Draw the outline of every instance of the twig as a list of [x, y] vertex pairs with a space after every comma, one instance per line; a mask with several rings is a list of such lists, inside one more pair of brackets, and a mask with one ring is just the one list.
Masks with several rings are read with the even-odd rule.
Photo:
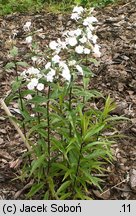
[[125, 192], [132, 192], [132, 190], [130, 189], [125, 189], [117, 187], [115, 187], [115, 189]]
[[24, 191], [32, 186], [34, 182], [33, 178], [29, 183], [24, 186], [24, 188], [20, 189], [22, 190], [17, 191], [15, 195], [14, 194], [14, 199], [17, 199]]
[[105, 193], [109, 191], [114, 188], [115, 188], [121, 184], [129, 180], [127, 178], [125, 179], [112, 187], [108, 189], [99, 195], [101, 195], [101, 196]]
[[0, 99], [0, 103], [5, 112], [9, 118], [12, 125], [14, 126], [21, 138], [24, 143], [29, 151], [32, 151], [31, 147], [28, 142], [21, 130], [17, 124], [11, 117], [13, 117], [13, 116], [8, 108], [5, 103], [3, 99]]

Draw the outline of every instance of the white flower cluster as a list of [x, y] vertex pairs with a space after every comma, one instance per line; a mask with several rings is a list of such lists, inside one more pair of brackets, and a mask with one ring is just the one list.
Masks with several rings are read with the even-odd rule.
[[26, 31], [30, 31], [31, 23], [31, 21], [27, 21], [23, 27], [23, 30]]
[[[88, 14], [87, 10], [80, 6], [81, 7], [75, 6], [77, 7], [74, 7], [71, 17], [71, 19], [77, 20], [76, 21], [78, 26], [78, 21], [79, 23], [80, 29], [79, 27], [75, 30], [73, 30], [67, 31], [63, 33], [64, 40], [63, 43], [60, 39], [56, 42], [57, 41], [51, 41], [49, 45], [50, 49], [54, 51], [56, 54], [60, 53], [61, 49], [65, 49], [65, 48], [69, 49], [74, 48], [74, 51], [78, 54], [83, 54], [87, 55], [91, 53], [92, 52], [96, 58], [101, 56], [100, 48], [101, 47], [97, 45], [97, 41], [98, 37], [93, 33], [94, 29], [93, 23], [98, 22], [98, 20], [93, 16], [88, 16]], [[92, 11], [91, 9], [90, 12]]]
[[45, 69], [49, 71], [45, 77], [46, 78], [48, 82], [53, 82], [53, 80], [55, 76], [56, 75], [57, 75], [56, 71], [59, 71], [60, 72], [59, 76], [60, 74], [65, 80], [70, 81], [71, 77], [70, 72], [70, 70], [68, 66], [65, 62], [66, 61], [61, 60], [61, 57], [60, 56], [56, 54], [56, 55], [53, 56], [51, 60], [51, 62], [49, 62], [45, 65]]
[[35, 88], [39, 91], [42, 91], [44, 88], [44, 84], [40, 83], [39, 80], [42, 76], [40, 72], [41, 71], [36, 68], [32, 67], [31, 67], [26, 70], [22, 72], [21, 76], [22, 76], [28, 81], [30, 82], [27, 84], [27, 88], [30, 90], [34, 90]]
[[[71, 19], [75, 20], [77, 25], [77, 29], [74, 29], [69, 31], [65, 31], [62, 36], [62, 39], [57, 39], [57, 41], [54, 40], [49, 43], [49, 47], [51, 51], [51, 57], [49, 57], [49, 62], [46, 63], [45, 68], [46, 71], [45, 74], [41, 74], [41, 72], [37, 69], [33, 67], [30, 68], [22, 73], [23, 76], [29, 78], [28, 89], [32, 89], [36, 88], [40, 91], [44, 89], [44, 85], [41, 83], [39, 83], [40, 77], [44, 78], [48, 82], [52, 82], [60, 77], [61, 77], [68, 82], [70, 82], [71, 78], [71, 73], [76, 72], [80, 75], [83, 75], [83, 70], [81, 65], [79, 64], [77, 54], [81, 55], [88, 55], [92, 53], [95, 57], [99, 57], [101, 56], [100, 47], [97, 43], [97, 38], [98, 38], [94, 33], [94, 28], [93, 24], [98, 21], [97, 20], [94, 16], [91, 15], [92, 9], [91, 9], [88, 14], [88, 10], [80, 6], [76, 6], [73, 10], [71, 17]], [[30, 22], [27, 22], [24, 26], [24, 31], [29, 31], [31, 26]], [[32, 42], [32, 38], [33, 37], [29, 36], [26, 39], [26, 43], [30, 44]], [[33, 62], [37, 61], [36, 57], [35, 56], [32, 60]], [[71, 56], [73, 56], [73, 59], [71, 59]], [[70, 60], [69, 58], [70, 55]]]
[[71, 19], [77, 20], [81, 18], [81, 16], [80, 15], [84, 12], [85, 8], [84, 10], [83, 7], [79, 6], [79, 8], [77, 5], [75, 8], [74, 6], [73, 12], [71, 16]]

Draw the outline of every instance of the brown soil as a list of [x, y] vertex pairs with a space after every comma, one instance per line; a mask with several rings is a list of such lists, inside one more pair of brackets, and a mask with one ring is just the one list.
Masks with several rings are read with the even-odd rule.
[[[125, 122], [120, 125], [120, 131], [126, 135], [127, 137], [118, 140], [117, 144], [112, 147], [115, 162], [107, 167], [108, 172], [101, 178], [106, 181], [103, 185], [103, 191], [106, 191], [101, 195], [100, 193], [96, 188], [91, 191], [93, 199], [129, 199], [136, 200], [136, 93], [136, 25], [136, 4], [135, 0], [129, 0], [124, 3], [97, 10], [96, 15], [99, 21], [98, 32], [99, 41], [101, 45], [102, 56], [100, 60], [100, 65], [94, 68], [96, 76], [93, 78], [91, 87], [99, 90], [106, 95], [110, 94], [115, 101], [116, 101], [117, 107], [113, 114], [120, 115], [124, 115], [129, 118], [131, 122]], [[16, 14], [5, 16], [0, 18], [0, 85], [0, 97], [3, 98], [10, 93], [11, 86], [11, 82], [14, 78], [15, 74], [12, 70], [7, 73], [3, 68], [9, 60], [8, 55], [11, 45], [10, 36], [11, 38], [16, 28], [17, 32], [17, 35], [15, 39], [17, 47], [19, 47], [25, 61], [27, 50], [24, 40], [26, 36], [22, 29], [22, 28], [26, 21], [31, 20], [34, 30], [40, 29], [44, 30], [36, 36], [40, 42], [40, 45], [43, 49], [50, 40], [60, 37], [65, 28], [69, 28], [72, 24], [68, 16], [43, 13], [41, 14]], [[0, 108], [0, 199], [25, 199], [26, 190], [20, 192], [29, 182], [22, 182], [19, 180], [11, 181], [20, 174], [20, 166], [22, 162], [22, 153], [26, 150], [18, 134], [8, 120], [3, 110]], [[11, 111], [14, 111], [10, 108], [16, 108], [16, 104], [12, 104], [14, 107], [9, 107]]]

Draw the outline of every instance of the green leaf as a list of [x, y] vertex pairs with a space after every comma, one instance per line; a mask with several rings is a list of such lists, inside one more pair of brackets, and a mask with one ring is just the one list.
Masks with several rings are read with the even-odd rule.
[[22, 81], [23, 80], [17, 80], [13, 82], [12, 85], [12, 89], [14, 92], [18, 91], [21, 85]]
[[113, 99], [109, 98], [111, 97], [109, 95], [106, 101], [104, 109], [102, 115], [102, 119], [108, 118], [107, 117], [107, 116], [110, 112], [116, 108], [116, 106], [114, 102], [113, 103]]
[[[35, 92], [34, 90], [30, 90], [29, 89], [21, 91], [21, 96], [24, 97], [28, 95], [28, 94], [32, 95], [36, 93]], [[26, 85], [26, 84], [25, 83], [25, 85]]]
[[99, 182], [103, 182], [104, 181], [99, 178], [95, 177], [94, 177], [88, 172], [84, 170], [82, 170], [83, 173], [87, 179], [86, 178], [86, 182], [89, 182], [87, 183], [92, 184], [96, 186], [101, 190], [101, 188], [99, 184]]
[[59, 199], [55, 192], [55, 188], [54, 190], [55, 187], [52, 177], [49, 176], [47, 179], [50, 191], [51, 191], [52, 197], [56, 198], [54, 199]]
[[[57, 140], [56, 138], [52, 138], [51, 140], [53, 144], [53, 150], [57, 150], [56, 149], [63, 153], [67, 152], [66, 151], [61, 140]], [[54, 149], [54, 147], [55, 147], [55, 148]]]
[[73, 193], [69, 192], [64, 194], [58, 199], [61, 200], [65, 200], [70, 198], [72, 194]]
[[29, 66], [28, 63], [19, 61], [20, 62], [16, 62], [17, 65], [24, 67], [28, 67]]
[[13, 49], [10, 50], [10, 54], [12, 57], [16, 57], [18, 54], [18, 48], [14, 46]]
[[77, 142], [76, 137], [72, 138], [71, 139], [69, 142], [69, 143], [66, 148], [66, 154], [69, 154], [67, 153], [73, 149], [78, 149], [78, 151], [80, 147]]
[[85, 195], [83, 194], [82, 187], [77, 187], [79, 188], [75, 187], [75, 189], [74, 189], [76, 193], [75, 197], [73, 198], [75, 199], [80, 198], [81, 200], [85, 200]]
[[34, 96], [33, 99], [30, 100], [31, 103], [36, 103], [36, 104], [48, 102], [46, 101], [48, 100], [47, 97], [42, 96], [38, 95], [36, 96]]
[[45, 156], [45, 154], [41, 155], [36, 161], [33, 161], [32, 168], [30, 174], [30, 176], [33, 174], [36, 169], [42, 166], [44, 166]]
[[106, 119], [105, 118], [105, 122], [114, 121], [126, 120], [129, 121], [127, 120], [131, 121], [132, 120], [126, 117], [120, 116], [113, 116], [111, 117], [110, 117]]
[[12, 92], [5, 98], [5, 102], [7, 105], [7, 107], [12, 100], [13, 102], [13, 100], [18, 98], [18, 94], [13, 92]]
[[35, 125], [32, 127], [31, 128], [27, 134], [27, 139], [29, 139], [30, 135], [34, 132], [36, 131], [40, 133], [42, 135], [44, 136], [42, 137], [47, 137], [47, 131], [46, 133], [45, 129], [41, 129], [47, 126], [47, 122], [42, 122], [37, 125]]
[[49, 191], [46, 191], [45, 196], [44, 194], [43, 200], [49, 200]]
[[57, 170], [64, 170], [66, 172], [68, 169], [66, 166], [61, 163], [52, 163], [52, 167], [55, 168], [57, 168]]
[[110, 145], [116, 142], [112, 141], [109, 141], [105, 140], [106, 141], [98, 141], [87, 144], [83, 149], [83, 153], [85, 151], [87, 151], [93, 147], [93, 146], [97, 146], [102, 145], [103, 146]]
[[96, 150], [92, 153], [89, 155], [85, 157], [88, 159], [95, 159], [95, 160], [101, 157], [101, 158], [107, 154], [107, 151], [106, 150], [98, 149]]
[[27, 194], [27, 198], [29, 198], [33, 196], [40, 190], [44, 187], [44, 183], [41, 182], [41, 183], [34, 184], [31, 189], [29, 193]]
[[15, 68], [15, 63], [14, 62], [10, 62], [6, 64], [5, 69], [8, 69], [6, 70], [13, 68]]
[[32, 111], [36, 112], [41, 113], [45, 116], [47, 116], [47, 108], [40, 106], [38, 106], [32, 109], [34, 110]]
[[96, 134], [102, 130], [105, 126], [105, 124], [98, 124], [92, 127], [88, 130], [83, 138], [84, 142], [85, 142], [92, 136]]
[[66, 172], [62, 181], [63, 181], [69, 176], [74, 173], [75, 173], [75, 170], [71, 169], [67, 169], [69, 170]]
[[90, 76], [93, 77], [94, 75], [94, 74], [90, 69], [90, 68], [83, 65], [82, 64], [82, 68], [85, 76], [90, 77]]
[[62, 191], [64, 193], [66, 189], [70, 186], [71, 182], [69, 179], [68, 181], [64, 182], [58, 189], [56, 193], [56, 195], [59, 195]]
[[94, 58], [88, 58], [88, 62], [89, 60], [90, 62], [95, 64], [95, 66], [98, 66], [99, 65], [99, 61], [98, 61]]

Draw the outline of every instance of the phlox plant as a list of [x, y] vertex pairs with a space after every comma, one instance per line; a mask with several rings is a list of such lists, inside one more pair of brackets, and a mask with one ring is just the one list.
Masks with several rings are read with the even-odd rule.
[[[23, 28], [27, 35], [25, 42], [28, 47], [28, 54], [31, 64], [23, 61], [18, 61], [19, 57], [19, 51], [17, 47], [13, 47], [9, 54], [13, 60], [6, 65], [6, 69], [14, 68], [16, 75], [16, 79], [12, 85], [12, 94], [7, 99], [8, 104], [11, 100], [18, 101], [19, 112], [21, 117], [15, 120], [21, 126], [25, 136], [31, 147], [31, 150], [24, 154], [24, 165], [22, 169], [22, 175], [19, 179], [26, 180], [32, 178], [34, 182], [26, 197], [29, 198], [36, 196], [41, 199], [91, 199], [90, 194], [91, 188], [96, 187], [101, 190], [101, 185], [102, 179], [98, 178], [97, 174], [104, 172], [104, 164], [110, 162], [112, 158], [110, 147], [114, 142], [112, 136], [107, 136], [105, 132], [108, 131], [112, 132], [115, 130], [112, 123], [120, 118], [110, 116], [110, 112], [116, 107], [109, 95], [106, 100], [104, 98], [101, 93], [94, 89], [89, 89], [89, 83], [94, 75], [91, 71], [88, 65], [96, 63], [98, 58], [101, 56], [100, 47], [97, 43], [96, 29], [97, 19], [92, 15], [93, 9], [86, 9], [80, 6], [75, 6], [71, 15], [75, 27], [69, 31], [65, 31], [62, 36], [55, 41], [50, 41], [48, 46], [45, 47], [45, 51], [41, 51], [34, 39], [34, 34], [31, 22], [26, 22]], [[92, 105], [95, 98], [103, 98], [105, 105], [99, 109]]]

